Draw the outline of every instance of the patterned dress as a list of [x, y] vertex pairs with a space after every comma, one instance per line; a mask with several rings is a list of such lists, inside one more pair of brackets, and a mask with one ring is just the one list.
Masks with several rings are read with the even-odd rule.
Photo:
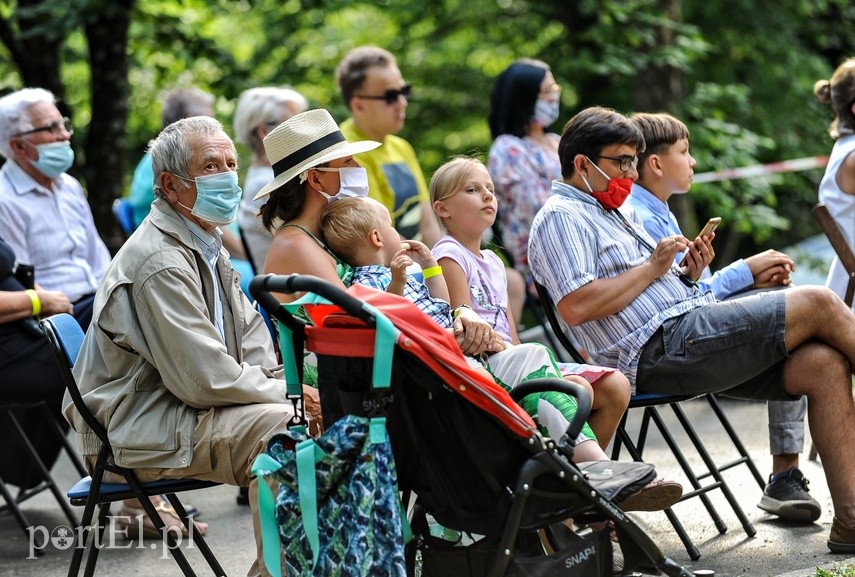
[[[494, 142], [489, 153], [488, 167], [498, 201], [498, 214], [504, 247], [514, 261], [514, 265], [530, 282], [531, 276], [528, 264], [528, 236], [534, 216], [551, 195], [551, 181], [561, 178], [560, 162], [557, 155], [548, 151], [529, 140], [506, 134], [498, 137]], [[561, 137], [549, 132], [548, 137], [557, 141]]]

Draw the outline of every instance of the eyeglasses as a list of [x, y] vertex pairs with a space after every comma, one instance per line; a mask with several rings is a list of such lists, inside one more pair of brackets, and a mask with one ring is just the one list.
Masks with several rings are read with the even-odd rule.
[[548, 97], [556, 94], [560, 96], [561, 91], [561, 87], [559, 84], [555, 83], [545, 89], [541, 89], [539, 93], [539, 97]]
[[599, 155], [598, 158], [608, 159], [619, 163], [619, 167], [622, 172], [626, 172], [630, 170], [630, 168], [637, 166], [638, 160], [638, 156], [631, 156], [625, 155], [614, 157]]
[[36, 128], [16, 134], [15, 136], [23, 136], [40, 132], [49, 132], [54, 135], [60, 135], [62, 130], [64, 130], [70, 135], [72, 135], [74, 131], [71, 121], [68, 117], [64, 117], [59, 121], [55, 121], [45, 126]]
[[382, 95], [356, 95], [357, 98], [376, 100], [384, 100], [388, 105], [392, 105], [398, 101], [399, 97], [403, 96], [405, 99], [409, 99], [411, 92], [411, 84], [407, 83], [399, 89], [389, 89], [384, 91]]

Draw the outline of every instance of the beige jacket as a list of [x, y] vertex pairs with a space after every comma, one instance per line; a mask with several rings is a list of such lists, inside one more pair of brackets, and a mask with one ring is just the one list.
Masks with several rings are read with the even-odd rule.
[[[197, 415], [212, 408], [255, 403], [290, 403], [285, 396], [285, 381], [274, 377], [275, 361], [271, 338], [263, 321], [240, 290], [239, 280], [224, 249], [216, 262], [222, 298], [226, 344], [221, 339], [214, 323], [214, 279], [180, 215], [162, 198], [153, 202], [151, 215], [114, 257], [96, 293], [93, 319], [73, 371], [88, 407], [107, 429], [117, 465], [135, 468], [180, 468], [191, 464]], [[101, 444], [85, 424], [67, 393], [63, 403], [63, 413], [76, 431], [83, 455], [97, 454]]]

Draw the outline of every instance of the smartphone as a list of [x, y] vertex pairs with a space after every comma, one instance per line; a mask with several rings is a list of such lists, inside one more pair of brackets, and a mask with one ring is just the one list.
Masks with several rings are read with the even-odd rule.
[[701, 231], [698, 236], [706, 236], [711, 234], [715, 231], [722, 221], [721, 217], [714, 217], [709, 219]]
[[[698, 235], [699, 236], [707, 236], [711, 234], [715, 231], [722, 221], [721, 217], [711, 217], [707, 222], [702, 229]], [[678, 266], [684, 266], [689, 249], [686, 249], [685, 253]]]

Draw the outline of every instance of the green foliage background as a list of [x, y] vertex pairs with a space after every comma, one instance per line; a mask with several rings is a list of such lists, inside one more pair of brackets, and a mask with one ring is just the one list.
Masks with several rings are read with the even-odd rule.
[[[486, 120], [493, 78], [516, 58], [528, 55], [548, 62], [562, 87], [562, 112], [556, 130], [580, 108], [598, 103], [627, 113], [638, 110], [668, 110], [686, 121], [692, 133], [692, 150], [700, 172], [828, 153], [833, 143], [826, 133], [832, 112], [815, 101], [811, 87], [816, 80], [828, 77], [842, 59], [855, 54], [851, 32], [855, 23], [855, 5], [849, 0], [731, 0], [724, 2], [681, 0], [381, 0], [377, 1], [309, 0], [0, 0], [0, 89], [17, 89], [25, 84], [27, 62], [11, 50], [15, 43], [28, 40], [58, 45], [56, 64], [65, 102], [78, 128], [74, 138], [96, 219], [105, 238], [114, 238], [109, 202], [122, 193], [146, 142], [160, 130], [160, 96], [168, 87], [193, 84], [217, 94], [217, 116], [230, 130], [234, 104], [242, 89], [260, 85], [290, 85], [306, 95], [314, 107], [328, 108], [339, 121], [348, 115], [333, 83], [333, 69], [349, 48], [374, 43], [395, 53], [404, 76], [415, 86], [403, 134], [415, 146], [427, 175], [450, 156], [463, 153], [486, 155], [491, 142]], [[691, 233], [711, 214], [725, 218], [718, 239], [718, 263], [771, 246], [780, 247], [817, 232], [810, 215], [821, 169], [766, 178], [699, 185], [676, 207], [684, 228]], [[126, 120], [114, 111], [100, 110], [92, 96], [103, 89], [91, 78], [92, 29], [104, 24], [105, 12], [123, 12], [130, 20], [124, 52], [128, 55], [126, 89], [112, 87], [111, 98], [126, 101]], [[86, 158], [103, 138], [115, 138], [116, 160]], [[90, 121], [107, 116], [106, 134], [87, 134]]]

